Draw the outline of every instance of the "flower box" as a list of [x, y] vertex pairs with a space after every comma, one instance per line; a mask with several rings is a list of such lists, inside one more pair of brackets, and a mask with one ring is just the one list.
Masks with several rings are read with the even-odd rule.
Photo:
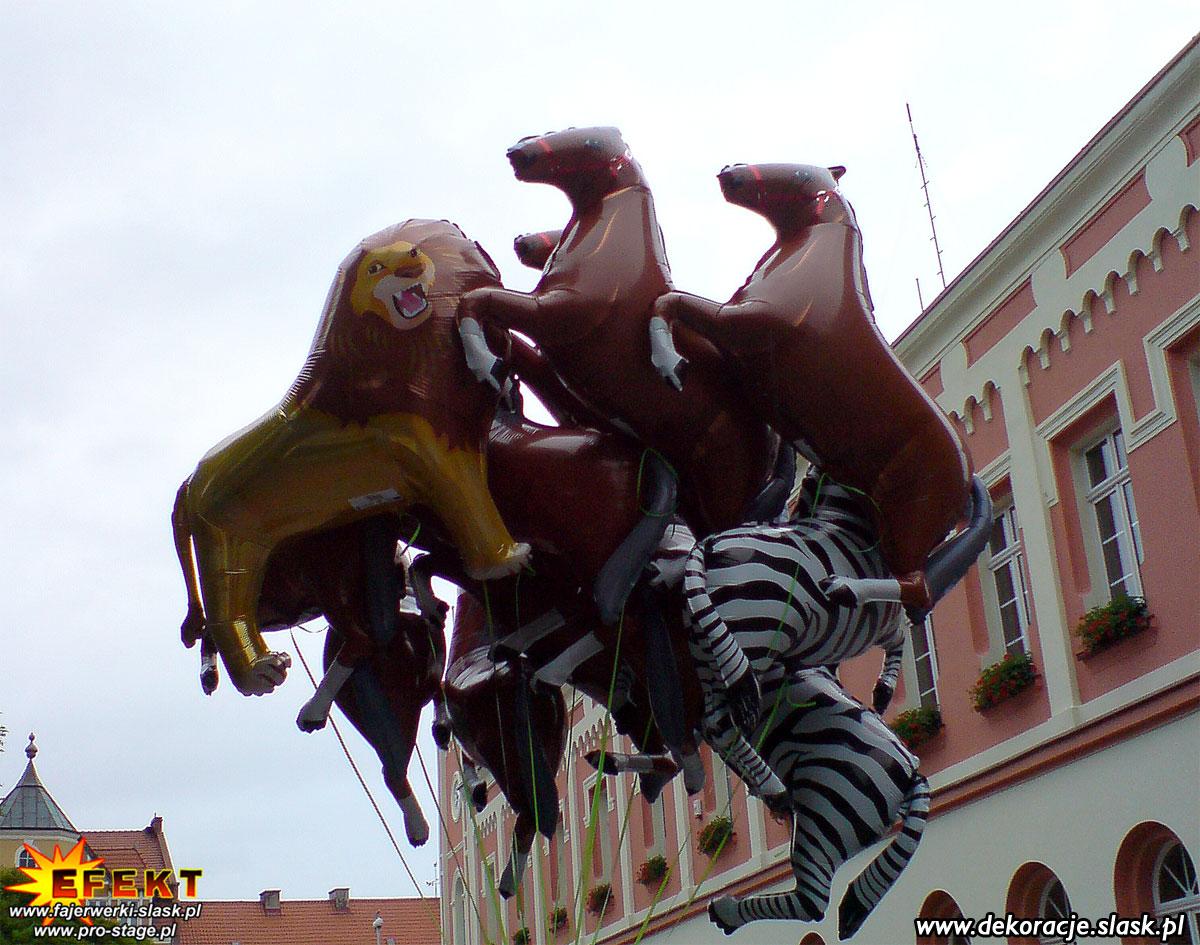
[[910, 750], [914, 750], [931, 739], [943, 729], [943, 722], [939, 707], [935, 705], [913, 708], [901, 713], [891, 722], [889, 726]]
[[974, 709], [981, 712], [1031, 687], [1039, 675], [1028, 653], [1009, 653], [1002, 660], [985, 668], [976, 683], [969, 691]]
[[654, 855], [645, 861], [639, 868], [637, 875], [637, 881], [647, 886], [659, 884], [666, 875], [668, 868], [666, 858], [661, 855]]
[[568, 913], [565, 906], [559, 905], [553, 908], [547, 915], [547, 930], [552, 933], [560, 931], [566, 928], [568, 924]]
[[699, 852], [711, 858], [719, 855], [735, 835], [731, 818], [724, 815], [719, 815], [712, 818], [701, 830], [697, 840], [697, 848]]
[[610, 903], [612, 894], [611, 885], [607, 883], [603, 883], [591, 888], [588, 893], [586, 901], [586, 910], [593, 915], [602, 916]]
[[1090, 656], [1119, 642], [1144, 631], [1150, 627], [1152, 618], [1144, 598], [1119, 595], [1106, 604], [1093, 608], [1083, 615], [1076, 629], [1076, 633], [1083, 645], [1082, 656]]

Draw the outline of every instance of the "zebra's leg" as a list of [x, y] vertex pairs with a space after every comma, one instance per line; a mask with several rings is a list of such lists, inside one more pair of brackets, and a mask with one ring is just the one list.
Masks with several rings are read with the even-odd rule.
[[897, 645], [886, 650], [884, 665], [874, 687], [872, 695], [872, 705], [876, 713], [882, 716], [889, 706], [897, 685], [901, 668], [904, 649], [904, 642], [902, 638]]
[[511, 898], [515, 893], [525, 870], [535, 831], [532, 818], [523, 813], [518, 814], [513, 832], [508, 860], [498, 885], [498, 890], [501, 896], [506, 899]]
[[724, 896], [710, 902], [708, 911], [710, 919], [728, 936], [746, 923], [762, 919], [812, 921], [822, 920], [828, 905], [835, 865], [804, 827], [801, 818], [795, 818], [790, 856], [790, 861], [797, 887], [791, 892], [767, 895], [743, 897]]
[[737, 727], [727, 710], [717, 701], [712, 701], [706, 696], [703, 729], [705, 739], [724, 761], [745, 783], [752, 794], [761, 798], [771, 807], [783, 806], [786, 802], [784, 785]]
[[893, 578], [855, 578], [839, 575], [822, 578], [818, 583], [820, 589], [832, 603], [849, 607], [860, 607], [871, 602], [902, 602], [902, 588], [900, 582]]
[[901, 828], [888, 845], [849, 886], [839, 906], [839, 939], [844, 940], [856, 934], [882, 897], [892, 886], [915, 852], [923, 833], [930, 805], [930, 795], [927, 781], [924, 776], [916, 773], [900, 808]]
[[699, 675], [706, 697], [722, 695], [735, 722], [746, 732], [752, 732], [758, 723], [762, 702], [758, 681], [742, 648], [721, 617], [708, 593], [706, 569], [707, 540], [697, 543], [687, 559], [684, 572], [684, 588], [689, 635], [689, 648], [696, 664], [706, 670]]

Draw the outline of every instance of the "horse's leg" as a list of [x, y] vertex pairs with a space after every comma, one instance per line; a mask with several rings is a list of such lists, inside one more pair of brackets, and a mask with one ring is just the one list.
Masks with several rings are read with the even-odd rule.
[[205, 635], [201, 637], [201, 663], [200, 682], [203, 692], [207, 695], [211, 695], [217, 688], [219, 681], [219, 665], [217, 651], [211, 640]]
[[462, 759], [461, 771], [463, 782], [463, 788], [477, 813], [482, 813], [487, 801], [487, 786], [474, 761], [464, 755]]
[[332, 706], [338, 694], [354, 672], [354, 664], [342, 655], [347, 647], [343, 646], [337, 657], [330, 663], [313, 695], [302, 707], [296, 719], [297, 726], [301, 731], [310, 733], [325, 728]]
[[506, 899], [511, 898], [516, 892], [526, 867], [535, 832], [534, 819], [526, 811], [518, 812], [514, 827], [507, 864], [499, 881], [498, 890], [501, 896]]

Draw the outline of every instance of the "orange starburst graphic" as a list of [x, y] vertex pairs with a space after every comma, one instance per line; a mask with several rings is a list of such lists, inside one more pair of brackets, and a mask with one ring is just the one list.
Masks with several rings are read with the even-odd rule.
[[[81, 838], [64, 858], [57, 843], [54, 848], [52, 857], [46, 857], [39, 851], [25, 843], [25, 849], [34, 859], [36, 866], [19, 868], [30, 879], [26, 883], [4, 887], [9, 891], [29, 893], [34, 896], [30, 906], [49, 906], [52, 911], [56, 904], [77, 905], [83, 902], [84, 897], [81, 893], [83, 871], [100, 867], [104, 859], [84, 861], [85, 841]], [[52, 914], [43, 919], [42, 925], [49, 925], [55, 920]], [[92, 919], [83, 916], [82, 921], [87, 925], [92, 925]]]

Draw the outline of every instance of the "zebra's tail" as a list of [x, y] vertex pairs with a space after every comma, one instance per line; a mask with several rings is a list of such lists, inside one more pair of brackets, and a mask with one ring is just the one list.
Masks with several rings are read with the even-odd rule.
[[900, 830], [880, 853], [850, 885], [839, 906], [838, 928], [839, 940], [844, 941], [856, 934], [871, 912], [894, 883], [915, 852], [924, 830], [930, 806], [930, 796], [927, 779], [918, 773], [900, 807], [901, 824]]

